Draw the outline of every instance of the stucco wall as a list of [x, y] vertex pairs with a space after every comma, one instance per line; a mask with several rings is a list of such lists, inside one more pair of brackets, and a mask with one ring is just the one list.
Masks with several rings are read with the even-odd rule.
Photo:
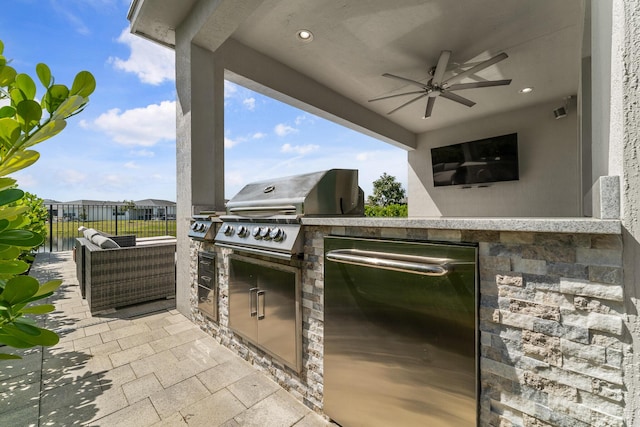
[[628, 354], [625, 360], [625, 375], [629, 390], [629, 397], [626, 403], [626, 419], [629, 426], [640, 425], [640, 318], [638, 314], [640, 309], [640, 145], [640, 4], [637, 0], [613, 0], [613, 47], [614, 57], [612, 61], [612, 96], [616, 96], [613, 106], [619, 107], [617, 120], [611, 122], [611, 131], [612, 145], [617, 148], [623, 172], [621, 179], [621, 204], [624, 244], [625, 300], [628, 312], [627, 323], [633, 342], [633, 352]]
[[[409, 196], [409, 216], [480, 216], [503, 217], [573, 217], [581, 215], [581, 202], [576, 108], [569, 109], [567, 118], [555, 120], [552, 111], [560, 105], [559, 101], [531, 107], [493, 117], [419, 135], [418, 150], [409, 152], [408, 190]], [[506, 134], [518, 132], [520, 179], [516, 181], [494, 183], [490, 187], [464, 189], [460, 186], [434, 187], [431, 162], [431, 148], [459, 143], [482, 138]]]

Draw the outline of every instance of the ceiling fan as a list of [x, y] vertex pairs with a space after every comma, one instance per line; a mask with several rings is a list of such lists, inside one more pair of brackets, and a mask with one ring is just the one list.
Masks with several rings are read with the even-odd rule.
[[444, 50], [441, 53], [436, 66], [430, 70], [431, 78], [425, 83], [387, 73], [383, 74], [384, 77], [390, 78], [401, 81], [420, 88], [420, 90], [385, 96], [380, 97], [369, 100], [371, 102], [409, 95], [418, 94], [417, 96], [388, 112], [387, 114], [391, 114], [425, 97], [429, 97], [423, 119], [431, 116], [436, 99], [439, 96], [464, 105], [468, 107], [475, 105], [476, 103], [452, 92], [465, 89], [507, 85], [511, 84], [511, 79], [491, 81], [483, 81], [468, 83], [456, 83], [466, 78], [509, 57], [506, 53], [501, 53], [468, 69], [448, 79], [443, 81], [444, 75], [447, 70], [451, 51]]

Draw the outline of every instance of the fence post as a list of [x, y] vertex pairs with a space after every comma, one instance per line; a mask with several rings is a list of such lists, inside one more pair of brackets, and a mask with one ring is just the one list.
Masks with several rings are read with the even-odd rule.
[[168, 230], [168, 218], [169, 214], [168, 213], [169, 211], [168, 206], [165, 206], [164, 213], [165, 211], [165, 216], [164, 214], [165, 220], [165, 235], [169, 235]]
[[117, 237], [118, 233], [118, 207], [119, 206], [115, 205], [115, 234]]
[[53, 207], [50, 203], [49, 210], [49, 250], [50, 254], [52, 252], [53, 240]]

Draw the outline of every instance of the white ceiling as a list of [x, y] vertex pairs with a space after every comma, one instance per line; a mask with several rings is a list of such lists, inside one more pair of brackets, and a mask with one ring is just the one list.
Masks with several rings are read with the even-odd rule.
[[[577, 94], [582, 52], [583, 0], [289, 0], [264, 0], [255, 10], [232, 34], [232, 38], [310, 77], [323, 85], [384, 116], [411, 131], [417, 133], [488, 116], [534, 104], [557, 99], [560, 107], [564, 97]], [[383, 77], [382, 73], [390, 73], [425, 82], [429, 79], [428, 70], [435, 65], [442, 50], [452, 51], [448, 76], [504, 51], [510, 57], [461, 82], [502, 79], [513, 79], [509, 86], [470, 89], [455, 92], [478, 103], [470, 108], [442, 98], [437, 99], [431, 119], [423, 120], [426, 97], [388, 116], [388, 112], [411, 98], [398, 98], [374, 102], [368, 99], [416, 89], [401, 82]], [[302, 43], [296, 37], [297, 31], [304, 28], [313, 32], [312, 42]], [[522, 94], [518, 91], [525, 86], [535, 87], [531, 94]], [[176, 20], [176, 11], [164, 21]], [[149, 31], [161, 29], [155, 21], [155, 28], [149, 24]], [[163, 0], [144, 0], [156, 5]]]

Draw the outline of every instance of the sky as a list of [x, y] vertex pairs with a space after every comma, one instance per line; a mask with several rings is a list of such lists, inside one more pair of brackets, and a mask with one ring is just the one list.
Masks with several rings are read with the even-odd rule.
[[[130, 0], [11, 0], [11, 7], [5, 7], [0, 15], [0, 39], [5, 44], [4, 55], [18, 72], [29, 74], [37, 81], [34, 67], [41, 61], [49, 66], [56, 81], [70, 87], [77, 72], [87, 69], [96, 77], [97, 86], [86, 109], [70, 120], [62, 133], [34, 147], [42, 156], [35, 164], [12, 175], [18, 182], [19, 187], [42, 198], [59, 201], [92, 200], [118, 201], [152, 199], [176, 201], [175, 105], [176, 101], [174, 51], [130, 34], [127, 16]], [[395, 177], [406, 190], [407, 171], [405, 151], [229, 82], [225, 83], [225, 197], [230, 198], [249, 182], [335, 168], [359, 169], [359, 186], [370, 195], [373, 182], [385, 172]], [[39, 87], [38, 100], [44, 91]]]

